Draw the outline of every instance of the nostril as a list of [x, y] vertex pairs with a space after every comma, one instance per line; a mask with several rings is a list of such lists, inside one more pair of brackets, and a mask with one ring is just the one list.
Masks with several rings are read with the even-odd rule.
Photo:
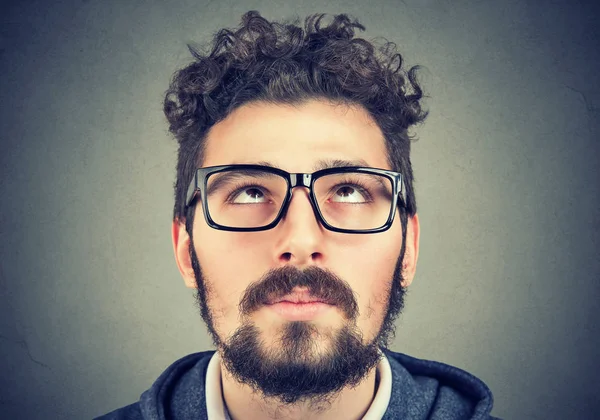
[[323, 259], [323, 255], [319, 252], [315, 252], [311, 254], [311, 260], [314, 261], [322, 261]]
[[281, 259], [285, 260], [287, 262], [291, 260], [292, 254], [289, 252], [287, 252], [282, 254]]

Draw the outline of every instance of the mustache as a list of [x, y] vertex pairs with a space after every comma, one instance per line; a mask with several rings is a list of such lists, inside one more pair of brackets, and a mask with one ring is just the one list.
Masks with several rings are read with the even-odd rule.
[[240, 315], [248, 315], [262, 306], [291, 293], [295, 287], [307, 287], [311, 296], [334, 305], [341, 309], [349, 320], [357, 318], [358, 314], [358, 306], [353, 292], [349, 284], [330, 271], [314, 266], [301, 270], [293, 266], [286, 266], [268, 271], [260, 280], [249, 285], [240, 301], [239, 308]]

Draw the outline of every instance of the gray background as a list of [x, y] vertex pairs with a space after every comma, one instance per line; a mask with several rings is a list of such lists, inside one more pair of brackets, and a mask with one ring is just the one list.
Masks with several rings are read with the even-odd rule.
[[189, 61], [186, 42], [205, 40], [219, 28], [237, 26], [243, 12], [255, 8], [270, 20], [318, 12], [354, 14], [368, 28], [363, 37], [383, 36], [396, 42], [408, 63], [427, 66], [423, 76], [431, 116], [419, 130], [413, 159], [422, 232], [420, 262], [393, 349], [459, 366], [482, 378], [495, 393], [495, 415], [510, 419], [588, 419], [600, 411], [598, 368], [598, 284], [600, 107], [598, 7], [582, 1], [431, 1], [305, 2], [301, 7], [294, 1], [67, 1], [2, 3], [0, 27], [1, 102], [0, 380], [2, 418], [90, 418], [134, 401], [170, 363], [183, 355], [211, 347], [190, 291], [184, 287], [173, 259], [170, 230], [176, 144], [169, 138], [160, 102], [172, 72]]

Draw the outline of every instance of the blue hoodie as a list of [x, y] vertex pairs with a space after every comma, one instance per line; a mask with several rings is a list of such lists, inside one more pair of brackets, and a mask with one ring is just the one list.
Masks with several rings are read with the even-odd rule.
[[[412, 419], [452, 420], [456, 419], [489, 420], [496, 419], [490, 415], [493, 403], [493, 398], [490, 390], [481, 380], [462, 370], [442, 363], [418, 359], [404, 354], [382, 349], [390, 364], [392, 372], [392, 393], [383, 420]], [[102, 420], [152, 420], [207, 419], [205, 395], [205, 379], [207, 367], [214, 351], [208, 351], [189, 355], [177, 361], [165, 370], [150, 388], [142, 394], [139, 401], [98, 418]]]

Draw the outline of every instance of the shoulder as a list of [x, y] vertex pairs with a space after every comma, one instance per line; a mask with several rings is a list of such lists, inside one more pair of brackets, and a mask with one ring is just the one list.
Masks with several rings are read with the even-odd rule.
[[481, 380], [470, 373], [457, 367], [441, 362], [417, 358], [409, 355], [393, 351], [386, 349], [382, 349], [390, 362], [393, 370], [401, 367], [405, 369], [413, 376], [418, 376], [433, 377], [443, 382], [448, 381], [452, 383], [463, 383], [468, 386], [473, 386], [482, 391], [489, 391], [486, 385]]
[[392, 393], [389, 407], [394, 408], [393, 412], [416, 412], [433, 414], [448, 413], [446, 418], [491, 419], [490, 414], [493, 404], [492, 393], [485, 383], [473, 375], [459, 368], [444, 363], [421, 359], [386, 349], [382, 349], [390, 364], [392, 372]]
[[166, 368], [151, 386], [141, 394], [139, 401], [115, 410], [96, 418], [100, 420], [135, 420], [161, 418], [158, 414], [171, 405], [176, 394], [182, 394], [189, 390], [191, 383], [194, 392], [198, 393], [198, 402], [204, 403], [204, 378], [208, 364], [215, 351], [206, 351], [188, 355], [179, 359]]

